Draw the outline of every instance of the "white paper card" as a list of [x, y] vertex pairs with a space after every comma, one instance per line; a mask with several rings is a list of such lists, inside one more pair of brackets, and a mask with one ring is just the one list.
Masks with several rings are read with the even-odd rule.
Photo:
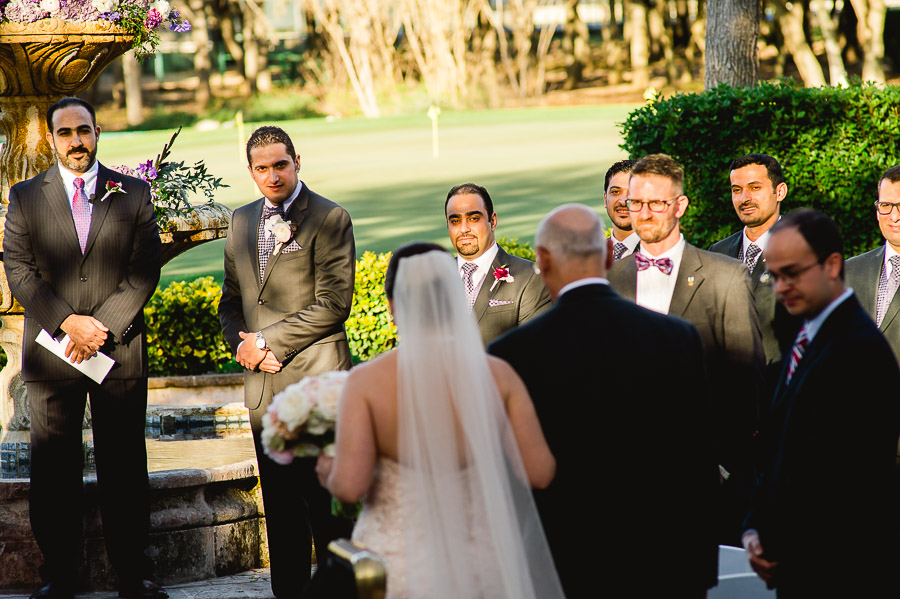
[[36, 342], [53, 353], [69, 365], [98, 383], [102, 383], [108, 373], [115, 363], [115, 360], [100, 352], [95, 353], [94, 355], [78, 364], [71, 362], [65, 355], [65, 351], [70, 339], [67, 334], [60, 342], [53, 338], [47, 331], [42, 329], [36, 338]]

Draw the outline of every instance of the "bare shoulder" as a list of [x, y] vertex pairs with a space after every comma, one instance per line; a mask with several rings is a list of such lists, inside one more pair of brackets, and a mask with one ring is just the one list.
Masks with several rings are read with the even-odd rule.
[[397, 355], [398, 350], [394, 349], [353, 367], [347, 380], [346, 386], [363, 395], [366, 395], [365, 390], [377, 387], [387, 379], [396, 377]]
[[488, 364], [499, 389], [503, 393], [515, 385], [520, 384], [520, 378], [510, 364], [501, 358], [491, 355], [487, 355]]

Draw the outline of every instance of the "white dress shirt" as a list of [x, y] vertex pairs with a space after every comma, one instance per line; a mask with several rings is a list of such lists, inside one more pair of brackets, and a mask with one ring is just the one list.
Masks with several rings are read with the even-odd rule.
[[653, 256], [642, 247], [640, 252], [650, 258], [656, 259], [669, 258], [673, 261], [673, 269], [670, 275], [664, 274], [658, 267], [652, 266], [642, 271], [637, 271], [635, 302], [639, 305], [666, 315], [669, 309], [685, 246], [684, 234], [680, 234], [679, 241], [671, 248], [658, 256]]
[[599, 277], [588, 277], [571, 282], [562, 287], [558, 293], [557, 300], [563, 295], [568, 292], [579, 287], [596, 284], [600, 284], [609, 285], [609, 281], [605, 278]]

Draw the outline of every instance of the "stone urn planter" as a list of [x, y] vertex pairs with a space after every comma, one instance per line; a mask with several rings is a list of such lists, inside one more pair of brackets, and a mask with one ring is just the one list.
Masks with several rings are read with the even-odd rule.
[[[58, 99], [84, 91], [94, 82], [102, 70], [116, 58], [131, 48], [132, 37], [108, 21], [74, 22], [49, 18], [27, 24], [11, 22], [0, 23], [0, 126], [7, 139], [0, 154], [0, 243], [2, 243], [10, 188], [17, 183], [32, 177], [56, 163], [51, 148], [46, 139], [45, 111]], [[19, 378], [23, 324], [23, 308], [12, 298], [4, 273], [0, 269], [0, 344], [7, 353], [8, 363], [0, 374], [0, 441], [10, 440], [14, 433], [28, 430], [28, 413], [24, 387]], [[217, 203], [199, 204], [189, 215], [172, 215], [161, 235], [163, 243], [163, 264], [194, 246], [226, 236], [231, 210]]]

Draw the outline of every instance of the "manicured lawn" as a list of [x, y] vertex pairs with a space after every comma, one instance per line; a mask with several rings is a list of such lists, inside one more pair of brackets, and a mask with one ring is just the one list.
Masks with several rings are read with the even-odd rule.
[[[424, 115], [373, 119], [347, 119], [328, 122], [323, 119], [290, 121], [278, 124], [291, 135], [302, 162], [301, 179], [317, 192], [343, 205], [353, 217], [358, 255], [367, 250], [385, 252], [411, 240], [429, 240], [449, 247], [443, 216], [443, 203], [449, 187], [469, 180], [485, 186], [491, 192], [499, 220], [497, 234], [530, 242], [539, 219], [555, 206], [569, 202], [588, 203], [601, 212], [603, 176], [610, 163], [625, 157], [617, 124], [624, 120], [633, 105], [603, 105], [557, 108], [541, 108], [468, 112], [444, 112], [440, 118], [440, 157], [433, 158], [430, 120]], [[243, 147], [236, 127], [206, 132], [186, 129], [178, 138], [172, 158], [192, 163], [203, 158], [211, 171], [231, 186], [218, 194], [216, 200], [233, 208], [260, 197], [247, 171]], [[157, 155], [172, 132], [110, 133], [101, 135], [99, 159], [107, 165], [124, 164], [132, 166]], [[191, 250], [165, 267], [162, 284], [212, 273], [221, 282], [223, 240]], [[244, 131], [245, 139], [258, 124], [248, 124]]]

